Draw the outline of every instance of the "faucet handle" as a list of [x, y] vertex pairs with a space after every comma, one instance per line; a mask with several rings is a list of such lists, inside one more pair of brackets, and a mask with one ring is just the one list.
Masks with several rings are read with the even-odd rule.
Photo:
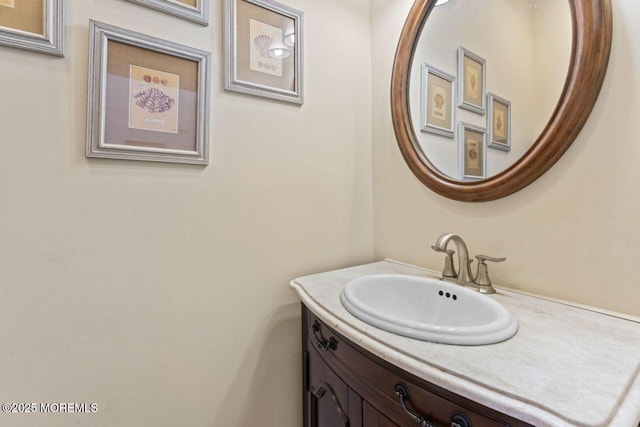
[[431, 246], [431, 247], [434, 251], [439, 252], [445, 253], [449, 256], [453, 255], [455, 252], [454, 250], [448, 249], [441, 249], [434, 245]]
[[482, 264], [486, 261], [493, 262], [502, 262], [506, 260], [506, 257], [497, 258], [484, 255], [477, 255], [476, 258], [480, 264]]
[[455, 270], [453, 262], [453, 255], [456, 251], [449, 249], [441, 249], [435, 246], [431, 246], [432, 249], [437, 252], [441, 252], [446, 254], [445, 265], [442, 273], [443, 277], [453, 278], [457, 277], [457, 273]]
[[496, 293], [492, 286], [492, 283], [488, 274], [488, 270], [487, 266], [486, 261], [493, 262], [502, 262], [506, 260], [506, 257], [498, 258], [492, 257], [484, 255], [477, 255], [476, 258], [478, 261], [478, 268], [475, 282], [479, 288], [479, 292], [484, 293]]

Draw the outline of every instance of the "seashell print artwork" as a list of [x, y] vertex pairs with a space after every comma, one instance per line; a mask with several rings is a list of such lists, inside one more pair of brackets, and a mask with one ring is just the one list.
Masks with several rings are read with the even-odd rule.
[[480, 91], [481, 79], [481, 70], [478, 70], [475, 66], [476, 62], [470, 61], [471, 65], [466, 66], [465, 71], [465, 82], [464, 91], [465, 97], [470, 97], [475, 102], [481, 95]]
[[253, 42], [260, 55], [264, 58], [269, 58], [269, 49], [273, 41], [273, 38], [265, 34], [261, 34], [254, 38]]
[[435, 120], [434, 124], [438, 126], [444, 126], [446, 125], [442, 122], [447, 120], [447, 95], [446, 88], [442, 86], [437, 82], [432, 82], [431, 85], [430, 91], [432, 91], [431, 98], [431, 104], [429, 109], [430, 119]]
[[481, 142], [475, 139], [474, 132], [467, 132], [465, 139], [465, 170], [478, 170], [481, 166]]
[[[170, 110], [176, 101], [157, 88], [151, 87], [134, 95], [136, 105], [151, 113], [159, 113]], [[152, 83], [156, 85], [162, 84], [164, 86], [168, 85], [169, 80], [165, 78], [161, 80], [159, 77], [146, 74], [143, 77], [144, 82], [148, 83]]]
[[445, 101], [444, 97], [440, 94], [436, 94], [434, 98], [434, 101], [437, 109], [442, 109], [443, 106]]
[[441, 120], [445, 118], [445, 114], [444, 107], [446, 101], [444, 96], [440, 93], [436, 93], [433, 97], [433, 106], [431, 114], [435, 118]]
[[179, 75], [134, 65], [130, 65], [129, 122], [129, 128], [166, 132], [177, 133], [178, 129], [178, 115]]
[[175, 100], [168, 96], [160, 90], [156, 88], [150, 88], [134, 95], [136, 104], [138, 107], [142, 108], [151, 113], [161, 113], [169, 110], [175, 105]]
[[250, 69], [258, 72], [280, 77], [283, 75], [283, 60], [278, 58], [271, 58], [269, 55], [269, 48], [277, 41], [282, 41], [283, 30], [277, 27], [252, 19], [250, 19], [250, 47], [249, 51], [250, 61]]

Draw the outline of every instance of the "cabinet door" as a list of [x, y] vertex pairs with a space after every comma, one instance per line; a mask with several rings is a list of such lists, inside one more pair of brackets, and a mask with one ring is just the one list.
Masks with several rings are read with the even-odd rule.
[[362, 404], [363, 408], [363, 427], [397, 427], [399, 426], [388, 419], [388, 418], [383, 415], [365, 401], [364, 400]]
[[309, 366], [308, 371], [309, 379], [307, 389], [305, 393], [307, 401], [305, 419], [305, 427], [360, 427], [362, 423], [362, 405], [361, 398], [348, 387], [326, 364], [312, 347], [308, 352], [308, 360]]

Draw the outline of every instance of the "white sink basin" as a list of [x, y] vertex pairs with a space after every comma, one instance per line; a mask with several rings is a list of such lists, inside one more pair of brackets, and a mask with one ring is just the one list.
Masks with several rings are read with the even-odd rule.
[[465, 345], [483, 345], [496, 343], [509, 339], [517, 332], [518, 326], [517, 321], [505, 307], [490, 297], [458, 285], [431, 278], [401, 275], [370, 275], [355, 279], [348, 283], [341, 293], [341, 301], [344, 307], [357, 318], [376, 327], [401, 335], [421, 340], [448, 344]]

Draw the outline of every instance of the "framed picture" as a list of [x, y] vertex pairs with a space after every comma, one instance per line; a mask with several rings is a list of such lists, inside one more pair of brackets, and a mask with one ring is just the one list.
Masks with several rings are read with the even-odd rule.
[[488, 110], [487, 119], [487, 123], [489, 147], [507, 151], [511, 151], [511, 103], [505, 99], [498, 96], [492, 93], [488, 93], [487, 98]]
[[253, 0], [225, 0], [225, 89], [299, 104], [303, 104], [303, 13], [273, 1]]
[[128, 0], [128, 1], [142, 5], [195, 22], [202, 25], [208, 25], [209, 21], [209, 0]]
[[64, 35], [63, 0], [0, 0], [0, 45], [24, 49], [63, 57]]
[[460, 46], [458, 49], [458, 107], [481, 114], [485, 114], [485, 95], [486, 67], [484, 59]]
[[90, 157], [202, 164], [208, 164], [208, 134], [210, 53], [94, 21], [90, 21], [90, 46], [87, 136], [86, 156]]
[[421, 84], [421, 129], [422, 131], [453, 138], [455, 133], [455, 104], [454, 97], [455, 77], [426, 64], [422, 64]]
[[486, 130], [477, 126], [466, 123], [459, 123], [459, 129], [460, 179], [481, 179], [486, 177]]

